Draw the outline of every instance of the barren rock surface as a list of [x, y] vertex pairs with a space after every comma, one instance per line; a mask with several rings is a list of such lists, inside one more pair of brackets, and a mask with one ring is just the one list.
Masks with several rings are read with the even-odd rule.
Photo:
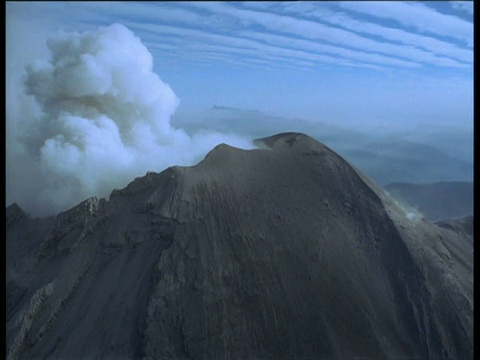
[[328, 148], [303, 134], [285, 133], [256, 141], [261, 148], [247, 151], [220, 144], [194, 167], [174, 167], [136, 179], [122, 190], [115, 190], [108, 200], [91, 198], [54, 218], [30, 219], [16, 204], [7, 208], [7, 355], [9, 359], [350, 359], [358, 358], [379, 359], [473, 359], [473, 246], [462, 233], [441, 228], [421, 218], [410, 219], [382, 190]]

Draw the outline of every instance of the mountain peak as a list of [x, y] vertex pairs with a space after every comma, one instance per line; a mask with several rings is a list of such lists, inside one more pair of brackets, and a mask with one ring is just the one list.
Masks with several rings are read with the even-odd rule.
[[6, 225], [8, 226], [13, 223], [19, 220], [20, 219], [29, 217], [26, 214], [17, 203], [14, 203], [12, 204], [6, 208]]
[[254, 144], [260, 147], [266, 147], [272, 150], [277, 150], [281, 151], [286, 150], [306, 153], [318, 153], [316, 154], [324, 153], [324, 154], [328, 153], [335, 154], [328, 147], [309, 136], [303, 133], [297, 132], [285, 132], [279, 134], [263, 138], [255, 139]]
[[[459, 241], [459, 235], [426, 222], [412, 223], [383, 199], [379, 191], [336, 153], [304, 134], [288, 132], [257, 140], [269, 149], [242, 150], [225, 144], [218, 145], [196, 166], [171, 168], [136, 179], [124, 189], [113, 192], [108, 201], [91, 199], [49, 221], [32, 223], [30, 219], [7, 226], [7, 350], [21, 358], [44, 357], [69, 358], [184, 358], [200, 356], [207, 358], [441, 358], [461, 359], [470, 357], [473, 343], [471, 323], [473, 317], [472, 286], [473, 266], [471, 242]], [[10, 212], [21, 213], [16, 206]]]
[[256, 139], [254, 140], [254, 144], [261, 146], [264, 145], [272, 149], [289, 148], [293, 147], [299, 143], [303, 143], [309, 139], [314, 140], [307, 135], [303, 133], [297, 132], [284, 132], [272, 136]]
[[206, 166], [208, 164], [215, 165], [216, 167], [227, 166], [233, 161], [236, 161], [237, 158], [242, 156], [243, 153], [251, 150], [246, 150], [242, 149], [223, 143], [221, 143], [213, 148], [198, 165]]

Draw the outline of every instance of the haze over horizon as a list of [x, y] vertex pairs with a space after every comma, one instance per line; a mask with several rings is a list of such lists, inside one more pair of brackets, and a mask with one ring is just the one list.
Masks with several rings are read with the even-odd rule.
[[[160, 2], [155, 3], [133, 2], [6, 2], [7, 204], [19, 201], [35, 212], [58, 210], [96, 193], [105, 194], [148, 170], [157, 171], [174, 164], [191, 164], [218, 142], [228, 142], [248, 149], [250, 139], [238, 133], [225, 134], [212, 131], [192, 137], [171, 126], [170, 118], [175, 112], [191, 114], [214, 105], [257, 110], [287, 119], [302, 119], [311, 123], [321, 122], [373, 134], [409, 133], [419, 137], [424, 131], [468, 147], [473, 129], [473, 2], [453, 1], [449, 2]], [[120, 120], [113, 114], [120, 109], [124, 113], [131, 101], [145, 113]], [[93, 114], [88, 108], [93, 97], [97, 102]], [[55, 203], [43, 204], [54, 195], [59, 196]], [[99, 158], [96, 153], [103, 150], [112, 154]], [[68, 61], [83, 65], [73, 71]], [[81, 42], [94, 47], [75, 48]]]

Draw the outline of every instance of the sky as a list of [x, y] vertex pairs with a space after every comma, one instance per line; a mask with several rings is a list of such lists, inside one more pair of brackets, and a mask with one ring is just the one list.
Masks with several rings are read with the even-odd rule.
[[194, 117], [196, 112], [216, 106], [255, 110], [289, 119], [300, 118], [311, 123], [320, 122], [372, 133], [428, 129], [454, 129], [473, 132], [473, 2], [456, 1], [430, 2], [338, 2], [6, 2], [6, 83], [7, 205], [15, 201], [35, 214], [51, 214], [63, 210], [89, 196], [103, 196], [150, 170], [156, 171], [175, 164], [192, 164], [220, 141], [248, 149], [251, 141], [239, 134], [208, 131], [194, 136], [172, 126], [172, 118], [182, 113]]
[[[418, 123], [472, 127], [473, 107], [473, 2], [456, 1], [446, 2], [341, 2], [93, 2], [11, 3], [7, 5], [7, 37], [22, 37], [20, 45], [29, 60], [41, 52], [42, 44], [51, 33], [58, 30], [81, 32], [116, 23], [124, 24], [139, 37], [153, 55], [155, 72], [170, 86], [181, 101], [179, 111], [216, 105], [261, 110], [273, 115], [303, 118], [354, 126], [406, 126]], [[28, 35], [9, 32], [13, 28], [36, 32]]]

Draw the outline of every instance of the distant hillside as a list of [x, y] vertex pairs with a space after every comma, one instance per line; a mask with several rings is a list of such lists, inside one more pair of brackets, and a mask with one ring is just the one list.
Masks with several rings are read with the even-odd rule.
[[391, 183], [384, 188], [393, 196], [411, 206], [416, 208], [425, 215], [428, 220], [435, 221], [464, 217], [473, 214], [473, 182], [455, 182], [439, 182], [427, 184], [399, 183]]
[[337, 151], [344, 157], [380, 184], [384, 186], [390, 183], [432, 183], [440, 181], [448, 182], [463, 181], [467, 182], [473, 180], [473, 163], [454, 158], [431, 146], [408, 141], [394, 141], [390, 142], [379, 139], [374, 139], [369, 143], [365, 144], [361, 147]]

